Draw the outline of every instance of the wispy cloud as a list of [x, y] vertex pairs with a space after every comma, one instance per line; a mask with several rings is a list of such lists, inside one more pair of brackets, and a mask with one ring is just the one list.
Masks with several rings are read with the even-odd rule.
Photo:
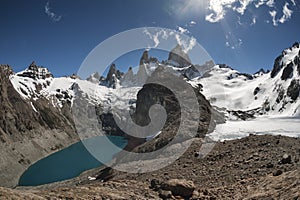
[[290, 9], [289, 8], [289, 3], [286, 2], [284, 6], [283, 7], [282, 11], [283, 15], [279, 18], [276, 18], [277, 12], [278, 11], [273, 10], [269, 12], [270, 16], [272, 17], [272, 21], [274, 26], [278, 26], [278, 22], [283, 24], [284, 23], [289, 20], [292, 16], [293, 11]]
[[277, 12], [274, 10], [273, 11], [269, 11], [269, 13], [272, 18], [273, 25], [276, 26], [278, 25], [278, 23], [276, 19]]
[[149, 45], [149, 49], [153, 48], [157, 48], [160, 43], [160, 39], [167, 40], [169, 36], [173, 35], [175, 33], [171, 32], [168, 32], [164, 30], [161, 30], [154, 33], [150, 33], [148, 29], [144, 28], [146, 29], [142, 32], [145, 34], [149, 37], [149, 39], [153, 41], [154, 45]]
[[295, 0], [291, 0], [291, 1], [293, 4], [293, 6], [296, 6], [296, 4]]
[[196, 22], [192, 20], [192, 21], [189, 22], [189, 26], [193, 26], [197, 24]]
[[250, 25], [252, 26], [256, 24], [257, 21], [255, 20], [257, 20], [255, 16], [252, 18], [252, 21]]
[[49, 1], [48, 1], [44, 7], [45, 12], [51, 19], [52, 20], [56, 22], [60, 21], [62, 18], [62, 16], [61, 15], [57, 15], [57, 14], [51, 11], [51, 9]]
[[194, 37], [189, 38], [187, 41], [182, 39], [179, 34], [176, 34], [175, 37], [177, 41], [178, 44], [182, 47], [184, 52], [187, 53], [193, 49], [196, 44], [197, 41], [196, 40]]
[[[148, 46], [148, 49], [154, 48], [158, 48], [161, 43], [163, 44], [167, 40], [172, 43], [174, 42], [174, 45], [178, 44], [181, 45], [182, 48], [185, 53], [187, 53], [192, 50], [197, 43], [196, 39], [193, 37], [186, 37], [183, 33], [188, 30], [185, 29], [181, 27], [182, 31], [178, 31], [158, 30], [159, 31], [152, 30], [148, 30], [146, 27], [143, 32], [146, 36], [147, 35], [151, 42], [151, 45]], [[178, 28], [179, 29], [179, 25]]]
[[283, 15], [279, 20], [280, 23], [284, 23], [289, 19], [291, 18], [293, 12], [292, 10], [288, 8], [289, 4], [289, 3], [286, 2], [283, 8]]
[[186, 34], [189, 33], [188, 29], [184, 28], [180, 26], [177, 26], [178, 31], [182, 34]]
[[240, 3], [240, 7], [233, 7], [233, 10], [236, 10], [239, 14], [244, 15], [245, 12], [248, 6], [252, 0], [241, 0], [239, 1]]
[[[244, 15], [248, 8], [251, 4], [258, 8], [264, 5], [273, 10], [268, 11], [273, 21], [273, 25], [276, 26], [280, 23], [284, 23], [289, 20], [292, 16], [293, 12], [293, 9], [288, 5], [290, 5], [286, 0], [284, 6], [283, 5], [282, 10], [283, 16], [276, 20], [276, 16], [278, 12], [275, 0], [210, 0], [208, 10], [212, 11], [206, 15], [205, 18], [206, 21], [213, 23], [219, 22], [225, 18], [226, 14], [229, 10], [237, 13], [240, 20], [240, 16]], [[289, 0], [292, 6], [296, 7], [296, 1], [294, 0]], [[252, 18], [252, 22], [251, 25], [257, 24], [256, 23], [256, 18]]]

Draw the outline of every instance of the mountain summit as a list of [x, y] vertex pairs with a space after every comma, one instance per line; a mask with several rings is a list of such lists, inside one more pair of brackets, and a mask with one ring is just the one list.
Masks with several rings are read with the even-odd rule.
[[191, 61], [187, 53], [185, 52], [184, 51], [181, 45], [177, 44], [170, 52], [168, 58], [168, 62], [178, 67], [186, 67], [191, 65]]

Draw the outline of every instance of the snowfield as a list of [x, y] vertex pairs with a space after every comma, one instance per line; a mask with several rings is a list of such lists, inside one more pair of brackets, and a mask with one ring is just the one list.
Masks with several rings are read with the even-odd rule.
[[207, 136], [215, 141], [220, 141], [237, 139], [249, 136], [249, 134], [255, 134], [259, 135], [263, 134], [282, 135], [292, 137], [300, 137], [300, 118], [288, 117], [267, 117], [259, 117], [255, 119], [247, 121], [227, 121], [226, 123], [217, 125], [217, 126], [213, 133], [212, 133]]

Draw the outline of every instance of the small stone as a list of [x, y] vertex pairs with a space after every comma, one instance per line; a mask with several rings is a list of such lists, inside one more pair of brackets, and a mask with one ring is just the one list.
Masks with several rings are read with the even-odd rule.
[[280, 170], [275, 170], [277, 171], [273, 172], [273, 176], [278, 176], [282, 174], [283, 172]]
[[269, 162], [266, 166], [266, 168], [273, 168], [274, 166], [274, 164], [270, 163]]
[[152, 179], [150, 183], [152, 189], [157, 190], [159, 189], [160, 185], [160, 181], [157, 179]]
[[172, 192], [170, 191], [163, 190], [159, 190], [159, 197], [163, 199], [171, 199], [172, 197]]
[[287, 154], [284, 154], [280, 162], [282, 164], [291, 164], [291, 156]]

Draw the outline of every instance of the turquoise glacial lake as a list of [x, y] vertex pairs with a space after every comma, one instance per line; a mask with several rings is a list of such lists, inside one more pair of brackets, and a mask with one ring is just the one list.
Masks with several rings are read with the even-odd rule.
[[[84, 144], [80, 141], [66, 148], [52, 154], [38, 161], [32, 165], [24, 172], [19, 181], [19, 186], [34, 186], [61, 181], [69, 179], [76, 177], [81, 173], [87, 170], [95, 168], [104, 165], [91, 155], [89, 151], [85, 148]], [[97, 137], [85, 140], [84, 142], [90, 144], [97, 144], [97, 151], [101, 152], [101, 157], [103, 162], [107, 162], [111, 160], [115, 154], [119, 152], [116, 148], [109, 148], [109, 145], [107, 143], [107, 138], [104, 136], [99, 136]], [[127, 142], [124, 138], [115, 136], [108, 136], [109, 140], [114, 144], [122, 149], [126, 146]]]

